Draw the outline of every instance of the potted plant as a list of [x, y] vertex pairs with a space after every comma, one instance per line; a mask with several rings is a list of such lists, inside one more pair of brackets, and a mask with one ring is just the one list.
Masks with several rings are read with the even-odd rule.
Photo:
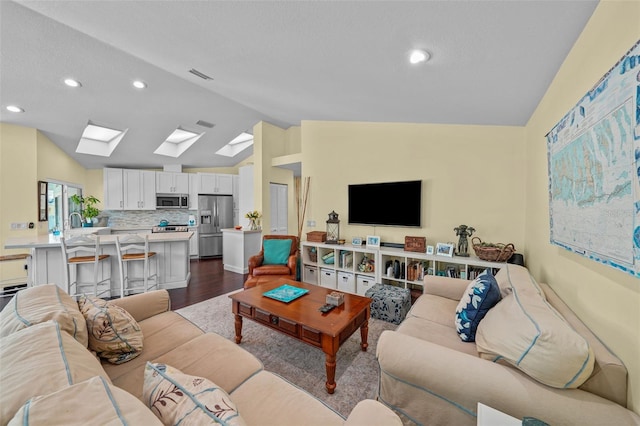
[[99, 209], [94, 206], [101, 201], [94, 196], [90, 195], [85, 197], [75, 194], [70, 197], [71, 201], [81, 206], [81, 214], [86, 223], [82, 223], [84, 227], [88, 227], [93, 226], [93, 218], [97, 217], [100, 213]]

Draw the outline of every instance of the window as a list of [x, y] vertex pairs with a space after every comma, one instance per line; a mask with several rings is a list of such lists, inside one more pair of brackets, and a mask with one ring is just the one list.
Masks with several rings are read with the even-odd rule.
[[[63, 231], [67, 229], [74, 228], [82, 226], [80, 214], [80, 206], [70, 201], [70, 197], [75, 194], [82, 195], [82, 188], [73, 184], [68, 184], [57, 182], [53, 182], [49, 181], [47, 187], [47, 214], [48, 228], [50, 233], [57, 231]], [[79, 213], [76, 215], [70, 216], [73, 213]]]

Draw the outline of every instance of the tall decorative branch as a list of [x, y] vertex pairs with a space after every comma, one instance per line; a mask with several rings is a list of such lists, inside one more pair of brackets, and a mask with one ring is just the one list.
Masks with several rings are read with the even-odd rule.
[[301, 240], [301, 236], [304, 225], [304, 221], [306, 212], [310, 183], [310, 177], [305, 177], [303, 185], [301, 177], [294, 177], [294, 185], [296, 200], [296, 204], [298, 227], [298, 233], [297, 235], [299, 243]]

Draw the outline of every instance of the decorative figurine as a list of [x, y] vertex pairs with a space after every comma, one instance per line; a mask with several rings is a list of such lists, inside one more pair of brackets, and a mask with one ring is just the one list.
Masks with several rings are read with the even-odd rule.
[[459, 236], [457, 251], [456, 255], [463, 257], [469, 257], [468, 250], [468, 239], [475, 231], [474, 227], [469, 227], [466, 225], [460, 225], [453, 230], [456, 232], [456, 236]]

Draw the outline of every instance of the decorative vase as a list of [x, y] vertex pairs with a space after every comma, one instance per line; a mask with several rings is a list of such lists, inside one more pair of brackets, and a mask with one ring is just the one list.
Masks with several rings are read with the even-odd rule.
[[256, 219], [250, 219], [250, 230], [258, 230], [258, 225]]

